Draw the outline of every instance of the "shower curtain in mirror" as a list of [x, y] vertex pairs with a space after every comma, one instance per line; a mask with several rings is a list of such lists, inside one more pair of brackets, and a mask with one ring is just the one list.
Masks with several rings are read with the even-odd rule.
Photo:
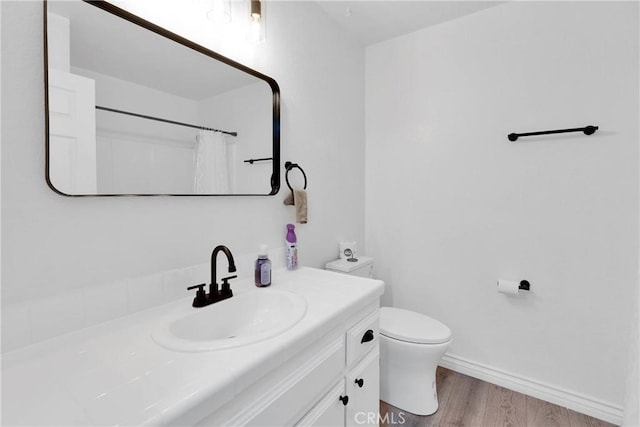
[[235, 164], [235, 144], [226, 140], [225, 135], [219, 132], [215, 132], [206, 130], [200, 130], [196, 138], [195, 153], [195, 161], [194, 190], [196, 194], [228, 194], [233, 193], [235, 174], [234, 166]]

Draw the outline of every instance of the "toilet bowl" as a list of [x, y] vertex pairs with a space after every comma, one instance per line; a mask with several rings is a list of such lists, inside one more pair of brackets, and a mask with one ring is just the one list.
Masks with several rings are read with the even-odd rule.
[[[380, 400], [405, 411], [419, 415], [430, 415], [438, 409], [438, 403], [435, 376], [436, 369], [439, 361], [447, 349], [452, 339], [451, 330], [443, 323], [422, 314], [398, 308], [382, 307], [380, 311]], [[339, 259], [326, 264], [326, 269], [345, 274], [373, 278], [374, 264], [372, 257], [360, 256], [354, 261]]]
[[452, 340], [451, 330], [443, 323], [422, 314], [398, 308], [382, 307], [380, 313], [380, 400], [405, 411], [419, 415], [431, 415], [438, 409], [438, 403], [435, 376], [437, 365]]

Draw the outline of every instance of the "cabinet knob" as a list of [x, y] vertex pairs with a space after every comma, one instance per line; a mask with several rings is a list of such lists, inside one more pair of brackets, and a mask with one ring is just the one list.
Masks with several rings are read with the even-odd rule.
[[348, 396], [340, 396], [339, 399], [343, 404], [345, 407], [348, 404], [349, 398]]
[[372, 341], [374, 338], [374, 334], [373, 330], [369, 329], [364, 334], [361, 341], [361, 345], [363, 343]]
[[360, 379], [356, 379], [355, 382], [360, 388], [362, 388], [364, 384], [364, 381], [361, 377]]

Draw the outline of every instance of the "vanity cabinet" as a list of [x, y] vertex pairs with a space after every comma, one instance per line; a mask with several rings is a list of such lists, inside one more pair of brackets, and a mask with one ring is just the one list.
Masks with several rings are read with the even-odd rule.
[[283, 365], [247, 387], [227, 405], [204, 419], [197, 425], [206, 426], [232, 425], [237, 426], [265, 426], [282, 425], [311, 426], [349, 426], [378, 425], [379, 399], [379, 306], [377, 302], [369, 306], [320, 339], [314, 341]]
[[[384, 282], [303, 267], [293, 272], [282, 268], [273, 271], [274, 283], [268, 288], [256, 290], [251, 277], [234, 284], [235, 301], [255, 301], [270, 298], [288, 302], [281, 292], [295, 294], [306, 301], [304, 314], [297, 323], [279, 334], [251, 344], [208, 351], [182, 351], [161, 343], [160, 332], [181, 321], [215, 331], [226, 326], [226, 320], [234, 328], [235, 314], [220, 310], [219, 317], [207, 317], [208, 321], [198, 324], [192, 316], [207, 309], [193, 310], [191, 297], [145, 310], [20, 349], [2, 354], [2, 425], [25, 426], [147, 425], [159, 426], [345, 426], [377, 425], [379, 416], [379, 301], [384, 289]], [[273, 311], [291, 312], [295, 304], [265, 305]], [[199, 344], [196, 338], [180, 345]], [[258, 310], [246, 302], [240, 306]], [[245, 311], [238, 310], [239, 317], [245, 318]], [[271, 319], [266, 314], [255, 319]], [[88, 388], [86, 378], [92, 378]]]
[[351, 371], [329, 391], [313, 409], [295, 425], [302, 427], [344, 426], [367, 426], [378, 425], [379, 385], [379, 350], [374, 350], [356, 367]]
[[312, 427], [335, 426], [345, 425], [345, 407], [342, 401], [345, 394], [345, 389], [344, 382], [340, 381], [296, 424], [296, 427]]

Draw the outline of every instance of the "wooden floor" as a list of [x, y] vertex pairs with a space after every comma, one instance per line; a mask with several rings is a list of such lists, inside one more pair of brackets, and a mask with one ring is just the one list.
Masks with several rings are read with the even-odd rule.
[[612, 425], [602, 421], [550, 403], [439, 367], [436, 379], [439, 402], [439, 409], [435, 414], [428, 416], [419, 416], [408, 413], [383, 402], [380, 403], [381, 426], [426, 427], [479, 427], [492, 426], [515, 427], [545, 427], [550, 426], [585, 427], [603, 427]]

